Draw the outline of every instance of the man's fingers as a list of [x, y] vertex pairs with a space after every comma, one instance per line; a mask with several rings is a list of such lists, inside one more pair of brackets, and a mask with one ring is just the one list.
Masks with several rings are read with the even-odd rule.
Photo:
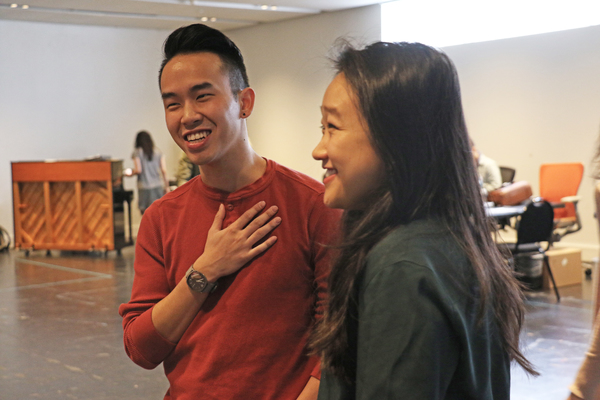
[[250, 222], [244, 229], [248, 237], [252, 236], [255, 232], [269, 222], [275, 215], [278, 211], [278, 206], [271, 206], [270, 208]]
[[281, 223], [281, 217], [276, 217], [253, 232], [248, 239], [249, 244], [252, 246], [259, 241], [274, 229]]
[[213, 230], [217, 230], [217, 231], [221, 230], [223, 221], [225, 216], [225, 209], [223, 204], [220, 204], [217, 212], [214, 218], [213, 223], [210, 229]]
[[273, 237], [269, 237], [266, 241], [255, 247], [250, 250], [249, 253], [250, 259], [252, 259], [260, 254], [264, 252], [269, 248], [277, 241], [277, 237], [275, 236], [271, 236]]
[[260, 201], [241, 215], [235, 222], [230, 225], [237, 229], [242, 230], [258, 213], [264, 209], [266, 202], [264, 201]]

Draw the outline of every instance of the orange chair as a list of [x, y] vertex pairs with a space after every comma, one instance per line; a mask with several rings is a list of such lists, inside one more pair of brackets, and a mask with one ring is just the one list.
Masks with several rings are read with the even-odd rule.
[[540, 168], [540, 196], [551, 203], [554, 208], [554, 228], [552, 242], [560, 241], [565, 235], [577, 232], [581, 229], [581, 221], [577, 209], [577, 204], [580, 198], [577, 194], [583, 175], [584, 167], [582, 163], [560, 163], [556, 164], [543, 164]]

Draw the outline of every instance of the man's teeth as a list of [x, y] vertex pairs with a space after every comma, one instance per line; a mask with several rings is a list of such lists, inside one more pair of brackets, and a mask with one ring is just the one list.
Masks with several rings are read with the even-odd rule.
[[325, 177], [328, 177], [337, 173], [337, 170], [333, 169], [327, 169], [325, 175]]
[[186, 137], [186, 140], [190, 142], [202, 140], [206, 138], [209, 134], [208, 132], [202, 132], [198, 133], [195, 133], [191, 134]]

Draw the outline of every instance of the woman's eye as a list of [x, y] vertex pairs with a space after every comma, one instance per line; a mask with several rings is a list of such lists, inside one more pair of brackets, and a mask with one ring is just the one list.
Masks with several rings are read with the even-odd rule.
[[339, 129], [335, 124], [331, 123], [325, 123], [320, 126], [320, 128], [322, 133], [324, 133], [327, 131], [335, 130], [339, 130]]

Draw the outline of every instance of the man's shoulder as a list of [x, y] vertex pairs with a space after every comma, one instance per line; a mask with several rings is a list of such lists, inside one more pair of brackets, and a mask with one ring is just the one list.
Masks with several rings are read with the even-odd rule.
[[275, 180], [279, 181], [278, 183], [284, 182], [290, 185], [298, 186], [298, 189], [319, 194], [324, 192], [324, 185], [315, 179], [305, 174], [274, 162], [275, 168]]

